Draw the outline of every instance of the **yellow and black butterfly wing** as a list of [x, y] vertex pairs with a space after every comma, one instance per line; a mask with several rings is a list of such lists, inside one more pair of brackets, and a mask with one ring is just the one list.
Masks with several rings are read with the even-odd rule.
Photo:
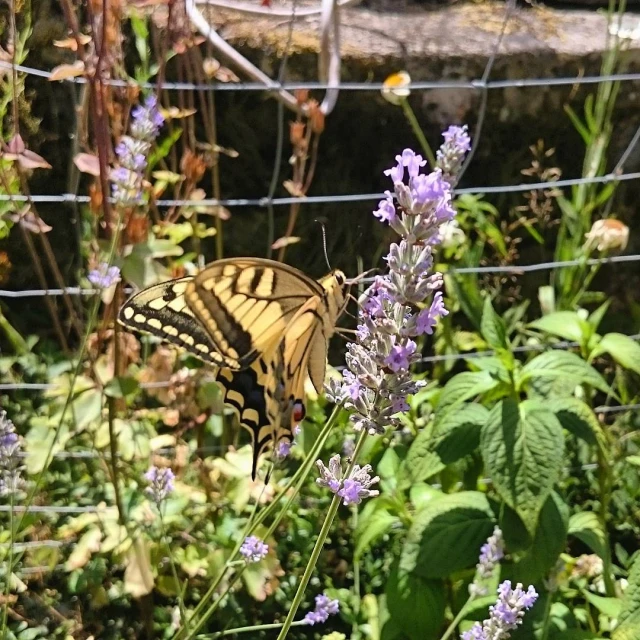
[[239, 371], [220, 369], [217, 373], [217, 380], [222, 390], [224, 403], [231, 409], [238, 419], [241, 426], [248, 430], [251, 436], [253, 452], [252, 477], [255, 480], [259, 458], [271, 444], [272, 449], [281, 441], [293, 442], [293, 426], [294, 408], [298, 409], [298, 419], [302, 419], [304, 410], [301, 397], [294, 402], [285, 397], [284, 365], [282, 347], [277, 347], [273, 357], [262, 357], [254, 361], [249, 368]]
[[185, 299], [185, 291], [192, 279], [190, 276], [152, 286], [134, 295], [124, 304], [119, 313], [118, 320], [127, 328], [151, 334], [186, 350], [209, 364], [230, 369], [239, 369], [241, 363], [220, 353], [207, 331], [193, 314]]
[[214, 262], [197, 275], [187, 286], [185, 293], [186, 301], [195, 316], [207, 330], [216, 349], [227, 361], [237, 361], [242, 369], [271, 349], [281, 341], [289, 324], [299, 310], [312, 299], [316, 301], [315, 308], [324, 295], [322, 286], [296, 269], [271, 260], [246, 258], [232, 258]]

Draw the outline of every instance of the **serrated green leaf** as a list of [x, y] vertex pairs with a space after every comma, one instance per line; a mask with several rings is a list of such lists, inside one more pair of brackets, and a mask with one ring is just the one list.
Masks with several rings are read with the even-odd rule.
[[569, 520], [568, 534], [576, 537], [589, 547], [593, 552], [601, 558], [605, 557], [607, 552], [606, 545], [606, 537], [600, 521], [595, 513], [584, 511], [572, 515]]
[[376, 540], [396, 526], [399, 526], [401, 522], [399, 518], [390, 512], [386, 503], [379, 499], [374, 499], [365, 506], [358, 517], [358, 525], [355, 532], [355, 536], [356, 544], [354, 553], [354, 557], [357, 561], [362, 555]]
[[557, 493], [552, 492], [541, 509], [535, 534], [531, 547], [527, 552], [513, 568], [514, 575], [513, 580], [527, 584], [535, 583], [545, 576], [550, 569], [555, 565], [560, 554], [565, 550], [569, 520], [569, 509]]
[[592, 445], [598, 446], [604, 449], [606, 445], [606, 439], [601, 425], [592, 409], [585, 403], [579, 399], [574, 397], [550, 398], [547, 405], [550, 410], [554, 412], [563, 427], [577, 437]]
[[426, 580], [416, 575], [407, 574], [396, 569], [391, 571], [385, 590], [387, 606], [392, 622], [400, 628], [405, 636], [412, 640], [435, 640], [444, 619], [445, 601], [445, 592], [444, 585], [438, 580]]
[[457, 410], [446, 413], [442, 419], [437, 420], [432, 430], [425, 429], [420, 432], [410, 447], [406, 460], [406, 469], [414, 482], [427, 480], [448, 465], [471, 453], [478, 447], [481, 428], [485, 422], [489, 413], [487, 409], [481, 405], [474, 403], [464, 405]]
[[576, 354], [568, 351], [553, 350], [544, 353], [534, 358], [525, 365], [520, 372], [518, 381], [519, 387], [532, 380], [541, 379], [560, 379], [563, 384], [576, 386], [580, 384], [586, 384], [605, 393], [611, 393], [610, 387], [598, 371]]
[[612, 640], [636, 640], [640, 635], [640, 556], [638, 556], [632, 566], [628, 578], [628, 585], [623, 597], [621, 610], [618, 617], [619, 621], [619, 625], [612, 635]]
[[589, 327], [587, 322], [581, 319], [576, 312], [566, 311], [558, 311], [544, 316], [532, 322], [527, 325], [531, 328], [569, 340], [581, 343], [589, 332]]
[[640, 344], [628, 336], [620, 333], [608, 333], [603, 336], [591, 354], [591, 359], [603, 353], [608, 353], [619, 365], [640, 375]]
[[564, 443], [562, 428], [556, 416], [541, 403], [534, 400], [526, 400], [519, 404], [510, 398], [495, 404], [481, 433], [481, 450], [485, 466], [499, 494], [519, 515], [530, 533], [535, 531], [538, 515], [561, 472]]
[[[415, 517], [406, 539], [400, 558], [400, 571], [410, 573], [414, 573], [424, 578], [436, 578], [445, 577], [460, 569], [472, 567], [476, 564], [480, 548], [494, 528], [494, 516], [485, 494], [479, 492], [467, 491], [453, 494], [447, 494], [426, 504]], [[442, 553], [442, 549], [447, 549], [447, 553]]]
[[440, 395], [435, 411], [437, 419], [442, 419], [447, 412], [461, 404], [475, 397], [492, 389], [498, 385], [499, 381], [488, 372], [484, 371], [477, 372], [465, 372], [457, 374], [447, 382]]
[[506, 328], [503, 320], [495, 311], [492, 305], [490, 296], [485, 297], [481, 322], [481, 334], [492, 348], [497, 349], [506, 349], [508, 345], [506, 334]]

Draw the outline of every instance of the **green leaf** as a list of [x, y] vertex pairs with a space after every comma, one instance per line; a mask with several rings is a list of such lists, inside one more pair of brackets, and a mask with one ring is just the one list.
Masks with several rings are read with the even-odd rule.
[[494, 378], [506, 383], [510, 383], [509, 369], [500, 357], [493, 356], [487, 356], [489, 357], [473, 358], [469, 358], [467, 362], [470, 368], [488, 372]]
[[119, 376], [110, 380], [105, 387], [105, 395], [115, 398], [124, 398], [128, 396], [131, 396], [137, 393], [140, 387], [136, 379], [130, 376]]
[[440, 581], [432, 580], [425, 580], [418, 576], [404, 573], [397, 569], [392, 570], [386, 585], [386, 602], [392, 622], [400, 628], [405, 636], [412, 640], [435, 640], [442, 624], [444, 619], [445, 601], [445, 587]]
[[553, 411], [563, 427], [577, 437], [590, 444], [598, 446], [602, 448], [606, 447], [606, 440], [601, 425], [592, 409], [580, 399], [573, 397], [564, 397], [560, 398], [551, 398], [548, 402], [548, 408]]
[[588, 332], [589, 327], [587, 322], [581, 319], [577, 313], [569, 311], [558, 311], [544, 316], [532, 322], [527, 325], [531, 328], [569, 340], [582, 343]]
[[628, 585], [622, 600], [622, 607], [618, 617], [619, 621], [619, 625], [612, 635], [612, 640], [636, 640], [640, 635], [640, 555], [635, 559], [628, 577]]
[[478, 372], [465, 372], [457, 374], [447, 382], [442, 391], [435, 409], [436, 416], [442, 419], [447, 412], [468, 400], [473, 398], [494, 388], [499, 384], [499, 381], [486, 371]]
[[565, 111], [569, 117], [574, 127], [578, 132], [584, 141], [585, 145], [589, 145], [591, 140], [591, 134], [589, 130], [582, 122], [579, 117], [572, 108], [566, 103], [564, 106]]
[[539, 512], [560, 476], [564, 445], [564, 438], [562, 428], [556, 416], [541, 403], [534, 400], [526, 400], [519, 404], [510, 398], [495, 404], [481, 433], [481, 451], [486, 468], [499, 494], [519, 515], [530, 533], [534, 533]]
[[356, 543], [354, 556], [357, 561], [362, 555], [375, 541], [394, 527], [401, 524], [400, 519], [389, 511], [388, 504], [384, 501], [378, 498], [367, 503], [358, 517], [358, 525], [355, 532], [355, 537]]
[[620, 333], [609, 333], [604, 335], [591, 354], [591, 359], [603, 353], [608, 353], [619, 365], [640, 375], [640, 344], [628, 336]]
[[492, 348], [497, 349], [504, 349], [508, 348], [508, 343], [506, 335], [506, 330], [504, 322], [496, 313], [492, 305], [490, 297], [486, 296], [485, 298], [481, 322], [481, 334]]
[[622, 606], [622, 602], [620, 599], [611, 597], [605, 597], [597, 595], [583, 588], [582, 593], [586, 600], [591, 604], [599, 611], [608, 617], [617, 619], [620, 614]]
[[602, 304], [595, 310], [589, 315], [588, 322], [591, 328], [592, 332], [596, 332], [604, 316], [608, 310], [611, 303], [611, 298]]
[[[528, 381], [540, 379], [545, 381], [558, 379], [566, 386], [576, 386], [580, 384], [586, 384], [605, 393], [611, 393], [611, 389], [604, 378], [594, 368], [575, 353], [557, 350], [551, 350], [534, 358], [525, 365], [520, 372], [518, 384], [520, 388]], [[550, 387], [550, 394], [555, 391]]]
[[514, 579], [525, 584], [531, 584], [539, 581], [556, 563], [559, 556], [565, 549], [568, 530], [569, 516], [569, 509], [557, 493], [552, 492], [544, 504], [539, 516], [538, 524], [533, 542], [526, 554], [514, 567], [515, 574]]
[[486, 496], [480, 492], [465, 491], [453, 494], [447, 494], [426, 504], [415, 517], [400, 556], [400, 568], [401, 572], [414, 573], [424, 578], [435, 578], [446, 577], [458, 570], [471, 567], [476, 564], [480, 548], [494, 528], [494, 516]]
[[607, 550], [606, 545], [606, 537], [600, 521], [595, 513], [584, 511], [571, 515], [569, 522], [568, 534], [577, 538], [591, 549], [596, 554], [601, 558], [606, 557]]
[[485, 423], [489, 413], [487, 409], [480, 404], [464, 404], [460, 409], [446, 413], [444, 418], [437, 420], [432, 430], [423, 429], [418, 435], [410, 447], [406, 460], [406, 469], [414, 482], [424, 481], [440, 471], [446, 466], [469, 454], [478, 447], [481, 428]]

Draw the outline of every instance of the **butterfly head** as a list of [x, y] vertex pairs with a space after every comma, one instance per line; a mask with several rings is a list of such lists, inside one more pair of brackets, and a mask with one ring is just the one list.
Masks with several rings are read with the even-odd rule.
[[327, 306], [333, 321], [334, 322], [345, 307], [349, 292], [350, 284], [345, 275], [341, 270], [333, 270], [319, 281], [325, 292], [327, 302]]

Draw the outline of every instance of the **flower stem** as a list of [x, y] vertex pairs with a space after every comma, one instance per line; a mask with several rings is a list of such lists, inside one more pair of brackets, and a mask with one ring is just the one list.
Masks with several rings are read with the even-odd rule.
[[[342, 498], [336, 494], [334, 496], [306, 567], [280, 633], [276, 640], [285, 640], [291, 625], [304, 596], [305, 590], [317, 563], [319, 556], [326, 541], [334, 519], [340, 505]], [[354, 466], [367, 434], [366, 430], [362, 430], [350, 463], [343, 477], [348, 477]]]
[[[272, 624], [254, 625], [225, 630], [220, 632], [198, 636], [198, 638], [206, 638], [211, 640], [227, 636], [254, 631], [276, 629], [283, 627], [283, 623], [270, 623]], [[291, 627], [300, 626], [304, 626], [306, 623], [302, 620], [291, 623]]]
[[[272, 534], [298, 493], [336, 421], [341, 405], [336, 405], [334, 409], [305, 460], [284, 487], [269, 505], [256, 515], [257, 502], [253, 513], [247, 524], [244, 532], [237, 542], [225, 566], [190, 616], [190, 620], [195, 621], [219, 586], [233, 563], [246, 536], [251, 535], [261, 523], [273, 514], [277, 508], [281, 499], [295, 486], [279, 515], [269, 529], [265, 537], [266, 539]], [[175, 640], [190, 640], [193, 636], [202, 626], [215, 609], [209, 608], [196, 624], [196, 628], [188, 635], [183, 635], [188, 632], [186, 626], [179, 630]], [[244, 567], [240, 567], [237, 576], [241, 575]], [[186, 625], [190, 624], [185, 620]]]
[[158, 508], [159, 513], [162, 539], [165, 544], [170, 562], [171, 572], [176, 584], [180, 590], [178, 598], [178, 604], [181, 616], [181, 620], [186, 620], [187, 613], [184, 607], [184, 590], [180, 585], [180, 581], [178, 576], [177, 569], [169, 540], [166, 531], [162, 510], [161, 508]]
[[548, 591], [547, 595], [547, 599], [545, 604], [545, 608], [543, 620], [543, 625], [540, 637], [540, 640], [547, 640], [548, 635], [550, 627], [551, 619], [550, 613], [551, 607], [553, 600], [553, 592]]
[[447, 640], [451, 636], [458, 626], [461, 620], [463, 619], [467, 612], [468, 607], [474, 599], [474, 595], [470, 595], [470, 596], [448, 627], [443, 635], [439, 640]]
[[412, 128], [432, 169], [436, 167], [436, 158], [427, 140], [407, 99], [400, 100], [404, 113]]

